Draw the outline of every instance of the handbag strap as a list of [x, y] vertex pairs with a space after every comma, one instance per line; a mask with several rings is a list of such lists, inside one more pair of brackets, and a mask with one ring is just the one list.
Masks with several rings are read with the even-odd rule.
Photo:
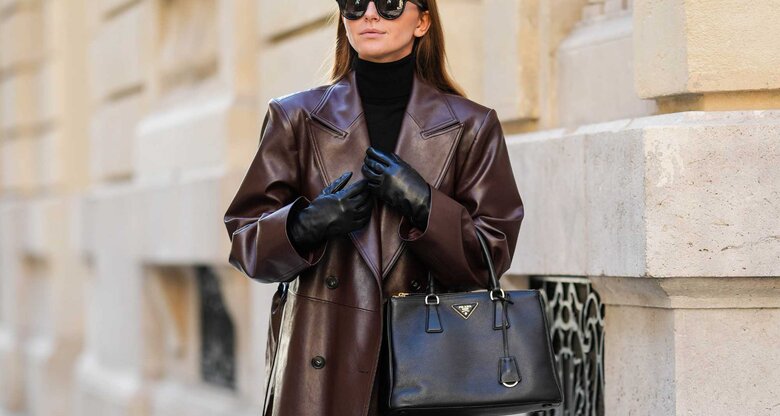
[[[498, 381], [507, 388], [515, 387], [521, 379], [518, 365], [514, 356], [510, 355], [507, 330], [509, 324], [508, 319], [507, 303], [511, 304], [515, 303], [508, 298], [498, 282], [489, 249], [481, 230], [475, 226], [476, 233], [482, 249], [483, 255], [488, 265], [490, 290], [490, 298], [494, 306], [494, 317], [500, 317], [500, 328], [493, 328], [502, 330], [503, 356], [499, 357], [498, 368]], [[428, 273], [429, 283], [428, 294], [425, 299], [426, 311], [426, 333], [439, 333], [443, 331], [438, 311], [439, 299], [435, 294], [434, 281], [430, 269]], [[436, 299], [435, 303], [428, 300], [431, 295]], [[496, 291], [501, 293], [497, 296], [493, 296]]]
[[[271, 373], [267, 377], [263, 407], [263, 411], [262, 415], [266, 415], [270, 392], [270, 384], [276, 372], [276, 361], [278, 354], [279, 345], [281, 342], [281, 337], [282, 323], [280, 326], [274, 350], [274, 361], [272, 364]], [[283, 309], [277, 312], [283, 314], [284, 308], [286, 305], [287, 295], [289, 288], [290, 282], [280, 282], [277, 287], [277, 293], [279, 293], [278, 303], [275, 309], [270, 312], [273, 313], [277, 313], [276, 309], [281, 308]]]
[[[476, 234], [480, 243], [483, 256], [488, 266], [489, 274], [489, 288], [491, 295], [497, 291], [501, 292], [501, 298], [504, 295], [499, 282], [496, 276], [495, 270], [490, 252], [483, 233], [479, 228], [475, 226]], [[428, 294], [435, 294], [436, 290], [434, 284], [432, 273], [429, 268], [428, 275]]]

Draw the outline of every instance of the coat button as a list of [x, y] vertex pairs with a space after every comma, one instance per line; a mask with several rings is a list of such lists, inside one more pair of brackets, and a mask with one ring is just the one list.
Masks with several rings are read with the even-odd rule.
[[333, 289], [337, 288], [338, 287], [339, 281], [337, 277], [335, 276], [329, 276], [326, 280], [326, 284], [328, 288]]
[[323, 368], [325, 364], [325, 360], [324, 357], [318, 355], [313, 358], [312, 357], [311, 364], [314, 368], [319, 369]]
[[417, 280], [413, 280], [410, 282], [412, 290], [417, 290], [420, 288], [420, 284]]

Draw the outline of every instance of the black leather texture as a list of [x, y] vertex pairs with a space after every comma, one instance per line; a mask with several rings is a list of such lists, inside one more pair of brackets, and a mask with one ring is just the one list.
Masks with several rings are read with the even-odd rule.
[[369, 221], [373, 206], [372, 196], [368, 187], [368, 181], [364, 179], [345, 187], [346, 184], [352, 176], [352, 172], [345, 172], [331, 184], [325, 187], [309, 206], [293, 213], [288, 232], [291, 241], [299, 251], [305, 252], [322, 243], [325, 239], [342, 235], [365, 226]]
[[[509, 415], [556, 408], [562, 404], [563, 396], [555, 364], [543, 297], [537, 289], [501, 291], [482, 235], [478, 235], [490, 267], [492, 290], [444, 293], [418, 293], [392, 296], [386, 305], [386, 325], [388, 349], [385, 365], [388, 389], [382, 399], [386, 415]], [[502, 326], [502, 316], [511, 325]]]
[[371, 192], [390, 206], [398, 210], [409, 219], [413, 226], [424, 229], [430, 212], [431, 194], [429, 185], [418, 172], [395, 153], [387, 153], [370, 146], [366, 151], [362, 172], [369, 182], [368, 186]]

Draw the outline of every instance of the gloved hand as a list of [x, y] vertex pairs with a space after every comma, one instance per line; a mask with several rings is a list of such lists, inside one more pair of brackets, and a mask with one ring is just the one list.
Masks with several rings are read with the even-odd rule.
[[373, 204], [373, 199], [367, 187], [368, 181], [363, 179], [345, 188], [344, 186], [352, 176], [352, 172], [345, 172], [324, 189], [309, 205], [296, 213], [290, 213], [293, 217], [289, 222], [288, 233], [295, 246], [305, 252], [332, 236], [341, 235], [362, 227], [369, 222]]
[[422, 229], [426, 228], [430, 207], [431, 191], [429, 185], [417, 171], [395, 153], [388, 154], [370, 146], [366, 151], [362, 172], [365, 178], [369, 181], [368, 185], [372, 193], [392, 207], [398, 210], [409, 219], [412, 225]]

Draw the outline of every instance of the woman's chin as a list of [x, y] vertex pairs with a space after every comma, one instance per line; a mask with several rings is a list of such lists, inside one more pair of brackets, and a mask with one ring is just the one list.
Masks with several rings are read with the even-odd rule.
[[366, 47], [360, 49], [359, 55], [361, 59], [375, 61], [381, 61], [394, 52], [386, 48], [376, 48]]

